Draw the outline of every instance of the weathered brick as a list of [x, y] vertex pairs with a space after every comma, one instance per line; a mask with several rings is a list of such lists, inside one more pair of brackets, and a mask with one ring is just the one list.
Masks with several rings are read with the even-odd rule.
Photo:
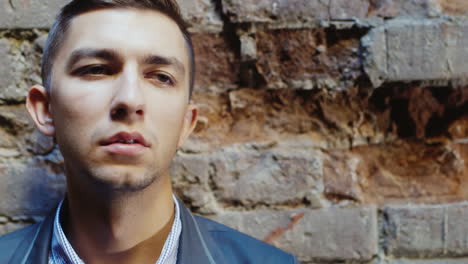
[[257, 53], [256, 40], [251, 36], [247, 34], [245, 34], [240, 36], [241, 52], [241, 56], [243, 61], [251, 61], [256, 59], [257, 57]]
[[466, 224], [468, 221], [468, 204], [464, 204], [449, 206], [445, 209], [445, 226], [444, 224], [445, 232], [445, 246], [448, 257], [453, 255], [460, 256], [466, 256], [468, 253], [468, 225]]
[[378, 246], [377, 223], [376, 209], [372, 207], [364, 208], [334, 208], [318, 210], [300, 209], [279, 211], [259, 210], [255, 212], [226, 212], [213, 218], [227, 225], [251, 235], [259, 239], [268, 240], [273, 244], [296, 255], [302, 261], [320, 260], [329, 261], [337, 261], [351, 260], [364, 261], [369, 260], [377, 254]]
[[290, 86], [293, 81], [301, 81], [305, 82], [309, 79], [313, 79], [313, 72], [320, 77], [320, 73], [326, 72], [323, 68], [322, 60], [326, 56], [317, 50], [320, 46], [325, 47], [325, 34], [323, 30], [272, 30], [274, 31], [257, 32], [257, 55], [258, 57], [257, 66], [259, 73], [263, 76], [270, 87], [279, 88], [284, 88]]
[[214, 196], [210, 184], [210, 176], [213, 175], [213, 169], [210, 164], [211, 161], [209, 155], [197, 154], [189, 154], [179, 153], [176, 157], [171, 168], [171, 178], [175, 192], [200, 214], [212, 214], [218, 211], [218, 205]]
[[322, 165], [320, 152], [310, 150], [293, 150], [287, 151], [279, 149], [263, 150], [256, 150], [243, 146], [225, 148], [209, 154], [180, 154], [173, 165], [171, 173], [175, 187], [182, 195], [190, 200], [195, 207], [199, 207], [204, 211], [212, 211], [217, 209], [210, 192], [215, 192], [217, 198], [227, 203], [234, 201], [245, 205], [260, 203], [280, 204], [301, 201], [305, 199], [311, 200], [315, 206], [321, 206], [316, 201], [323, 188], [322, 177]]
[[[0, 128], [0, 132], [2, 135], [0, 138], [0, 148], [20, 153], [24, 153], [31, 152], [35, 154], [43, 155], [49, 153], [54, 147], [54, 142], [52, 137], [47, 137], [35, 129], [32, 121], [23, 104], [19, 104], [15, 105], [8, 105], [0, 106], [0, 119], [2, 123], [2, 127]], [[11, 156], [6, 151], [6, 155], [4, 155], [0, 152], [0, 156]]]
[[398, 83], [386, 84], [382, 89], [374, 90], [371, 100], [372, 104], [380, 109], [376, 112], [382, 130], [393, 130], [399, 137], [406, 138], [414, 138], [419, 139], [441, 137], [448, 134], [448, 137], [455, 140], [465, 138], [468, 133], [468, 124], [463, 120], [468, 120], [466, 114], [466, 110], [463, 110], [464, 105], [468, 100], [468, 89], [465, 87], [440, 87], [442, 86], [431, 87], [423, 86], [417, 83], [404, 84]]
[[355, 18], [362, 18], [366, 17], [370, 6], [369, 0], [331, 0], [330, 5], [330, 19], [335, 20], [343, 20]]
[[201, 33], [192, 34], [194, 49], [196, 56], [196, 85], [195, 89], [197, 92], [204, 91], [209, 91], [211, 86], [222, 87], [223, 90], [233, 88], [238, 81], [239, 67], [239, 61], [232, 43], [228, 42], [222, 35]]
[[298, 23], [309, 22], [321, 19], [329, 19], [329, 0], [276, 0], [272, 1], [268, 0], [223, 0], [223, 10], [230, 18], [234, 22], [255, 22], [282, 23]]
[[386, 208], [385, 213], [388, 221], [387, 251], [389, 255], [400, 257], [440, 257], [463, 256], [468, 253], [468, 229], [465, 224], [468, 220], [468, 203], [462, 203], [460, 204], [426, 206], [397, 206]]
[[468, 140], [468, 118], [465, 119], [457, 120], [450, 125], [448, 129], [448, 131], [450, 134], [451, 138], [455, 139], [457, 141], [464, 141]]
[[[327, 0], [312, 0], [308, 1], [304, 0], [278, 0], [272, 1], [264, 0], [260, 1], [252, 0], [247, 1], [235, 0], [223, 0], [223, 10], [230, 18], [234, 22], [252, 22], [269, 23], [275, 27], [289, 27], [299, 25], [305, 25], [311, 22], [329, 20], [346, 20], [381, 17], [383, 18], [396, 17], [432, 17], [441, 15], [441, 7], [432, 0]], [[443, 4], [449, 10], [454, 8], [454, 4]]]
[[41, 51], [42, 52], [44, 50], [46, 43], [48, 35], [47, 33], [42, 33], [34, 40], [34, 44], [35, 48]]
[[190, 25], [192, 31], [205, 32], [218, 32], [222, 31], [223, 23], [220, 17], [219, 13], [217, 13], [213, 4], [213, 1], [207, 0], [178, 0], [181, 10], [183, 17], [187, 20]]
[[358, 58], [359, 42], [358, 38], [340, 37], [340, 32], [330, 32], [328, 37], [323, 29], [309, 29], [291, 30], [279, 29], [281, 30], [261, 31], [257, 32], [257, 67], [258, 71], [265, 80], [269, 88], [311, 89], [313, 88], [344, 89], [347, 81], [356, 79], [361, 73], [361, 64]]
[[39, 216], [47, 214], [58, 202], [63, 196], [65, 188], [65, 180], [63, 172], [58, 172], [51, 168], [43, 165], [27, 164], [16, 164], [4, 164], [0, 165], [0, 177], [1, 181], [0, 190], [1, 197], [0, 202], [0, 215], [11, 216]]
[[374, 87], [378, 87], [386, 81], [387, 81], [387, 60], [388, 62], [387, 53], [387, 41], [386, 36], [385, 27], [377, 27], [369, 32], [368, 34], [361, 39], [361, 44], [364, 48], [364, 54], [365, 58], [363, 62], [364, 69], [371, 81]]
[[388, 264], [464, 264], [468, 263], [468, 259], [466, 258], [456, 258], [454, 259], [426, 259], [422, 260], [412, 259], [411, 260], [405, 259], [401, 259], [390, 260], [386, 262], [383, 263]]
[[175, 158], [174, 163], [171, 170], [172, 179], [176, 185], [185, 183], [194, 184], [207, 184], [209, 181], [211, 170], [210, 165], [210, 161], [209, 156], [202, 154], [189, 154], [179, 153]]
[[[468, 58], [468, 22], [464, 20], [449, 21], [439, 19], [431, 20], [399, 19], [388, 22], [384, 27], [373, 30], [363, 42], [370, 52], [366, 59], [365, 69], [375, 86], [380, 86], [381, 82], [390, 81], [445, 80], [465, 79], [468, 72], [468, 66], [465, 62]], [[383, 45], [386, 49], [381, 48]]]
[[29, 115], [24, 104], [19, 104], [15, 105], [4, 105], [0, 106], [0, 118], [2, 121], [2, 127], [12, 134], [17, 135], [25, 130], [31, 130], [33, 126], [32, 120], [31, 120]]
[[[453, 77], [461, 77], [461, 74], [468, 72], [468, 67], [464, 66], [468, 54], [463, 54], [466, 49], [464, 43], [468, 41], [468, 35], [465, 33], [468, 29], [468, 23], [463, 27], [458, 28], [458, 26], [442, 21], [434, 22], [429, 20], [423, 21], [416, 21], [414, 20], [389, 23], [386, 28], [387, 36], [387, 54], [388, 56], [387, 67], [388, 79], [396, 81], [404, 81], [434, 79], [449, 79]], [[464, 59], [461, 65], [456, 57], [460, 56]], [[452, 56], [452, 51], [456, 56]]]
[[49, 153], [54, 149], [55, 145], [53, 138], [53, 137], [46, 136], [39, 131], [39, 130], [36, 129], [26, 137], [25, 141], [26, 145], [26, 149], [34, 154], [39, 155], [44, 155]]
[[436, 17], [442, 15], [441, 8], [434, 0], [347, 0], [331, 0], [330, 5], [330, 18], [333, 20], [348, 20], [353, 19], [374, 18], [378, 17], [383, 18], [387, 18], [406, 17], [417, 18]]
[[3, 8], [0, 8], [0, 28], [46, 28], [50, 27], [60, 7], [70, 1], [66, 0], [48, 0], [44, 1], [40, 0], [1, 0], [0, 3]]
[[358, 175], [357, 168], [361, 161], [360, 158], [346, 155], [346, 151], [329, 151], [324, 161], [324, 191], [326, 196], [331, 200], [349, 200], [362, 202], [364, 199], [360, 181], [363, 178], [362, 175]]
[[259, 151], [244, 149], [229, 148], [214, 154], [212, 163], [214, 167], [215, 173], [213, 180], [217, 188], [216, 193], [218, 197], [224, 201], [235, 201], [243, 204], [258, 203], [280, 204], [291, 201], [295, 202], [300, 201], [312, 194], [310, 191], [321, 192], [323, 188], [322, 177], [322, 164], [320, 152], [312, 150], [282, 150], [276, 149]]
[[9, 156], [10, 151], [4, 151], [7, 150], [11, 150], [16, 148], [16, 138], [5, 130], [4, 128], [0, 128], [0, 148], [2, 151], [0, 152], [0, 156]]
[[440, 6], [433, 0], [330, 0], [330, 18], [333, 20], [347, 20], [354, 19], [373, 18], [378, 17], [385, 18], [406, 17], [417, 18], [434, 17], [442, 15]]
[[[71, 1], [68, 0], [0, 0], [0, 24], [0, 28], [49, 28], [52, 24], [61, 7]], [[218, 32], [222, 30], [222, 22], [211, 1], [207, 0], [179, 0], [182, 14], [194, 31], [201, 31]]]
[[432, 0], [370, 0], [371, 5], [369, 12], [369, 17], [375, 17], [375, 16], [387, 18], [394, 17], [410, 17], [415, 18], [432, 17], [440, 15], [440, 7]]
[[[272, 1], [264, 0], [260, 1], [252, 0], [247, 1], [235, 0], [223, 0], [223, 11], [235, 22], [265, 22], [284, 25], [332, 19], [340, 20], [344, 19], [363, 18], [376, 16], [383, 17], [410, 16], [419, 16], [423, 17], [438, 15], [441, 10], [449, 14], [463, 14], [466, 7], [462, 0], [455, 0], [459, 2], [440, 0], [435, 1], [427, 0], [354, 0], [349, 1], [341, 0], [278, 0]], [[0, 9], [0, 28], [49, 28], [53, 22], [56, 15], [61, 7], [70, 1], [68, 0], [48, 0], [44, 1], [34, 0], [2, 0], [0, 3], [3, 8]], [[224, 24], [212, 1], [206, 0], [179, 0], [182, 13], [193, 31], [201, 32], [220, 32]]]
[[27, 61], [27, 60], [22, 53], [24, 49], [28, 49], [29, 44], [24, 42], [20, 44], [16, 43], [15, 44], [5, 39], [0, 39], [0, 65], [8, 65], [0, 68], [0, 102], [5, 101], [24, 101], [29, 87], [28, 77], [31, 77], [32, 71], [35, 67], [30, 67], [29, 64], [36, 61]]
[[[354, 199], [362, 197], [362, 201], [366, 203], [373, 203], [384, 204], [394, 201], [429, 202], [453, 201], [455, 199], [466, 199], [466, 194], [462, 193], [463, 184], [467, 179], [463, 157], [458, 151], [449, 149], [443, 146], [428, 146], [424, 144], [410, 143], [395, 143], [376, 146], [361, 146], [348, 150], [339, 149], [328, 151], [329, 155], [341, 158], [330, 159], [334, 162], [325, 162], [328, 174], [324, 176], [327, 188], [336, 192], [337, 196], [350, 199]], [[344, 171], [340, 178], [332, 173], [338, 173]], [[346, 190], [346, 186], [350, 186], [350, 190]], [[330, 168], [335, 164], [335, 168]]]
[[444, 207], [437, 206], [429, 208], [417, 207], [387, 208], [385, 212], [388, 222], [388, 228], [387, 232], [389, 235], [387, 243], [387, 254], [399, 257], [422, 257], [443, 255], [444, 249]]
[[[380, 143], [387, 134], [393, 124], [389, 114], [391, 106], [384, 106], [385, 113], [376, 116], [368, 105], [368, 99], [361, 96], [357, 88], [353, 88], [331, 95], [326, 89], [320, 90], [268, 89], [247, 88], [231, 90], [228, 94], [227, 99], [212, 92], [194, 93], [194, 99], [200, 106], [200, 114], [203, 118], [203, 123], [197, 130], [191, 142], [184, 147], [187, 152], [205, 152], [223, 145], [248, 142], [257, 142], [261, 144], [283, 144], [285, 148], [300, 147], [315, 148], [348, 148], [352, 146], [366, 145], [370, 143]], [[386, 102], [392, 102], [385, 98]], [[418, 97], [414, 96], [416, 102]]]
[[444, 14], [452, 15], [456, 15], [467, 16], [468, 14], [468, 2], [465, 0], [435, 0], [435, 2], [439, 5], [441, 9]]

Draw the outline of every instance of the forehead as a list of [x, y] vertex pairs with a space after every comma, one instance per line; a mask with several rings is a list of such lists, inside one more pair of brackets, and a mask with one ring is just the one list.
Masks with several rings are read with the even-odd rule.
[[124, 57], [141, 57], [153, 54], [168, 56], [177, 58], [187, 66], [188, 62], [188, 56], [185, 41], [181, 32], [178, 26], [172, 19], [161, 13], [152, 10], [126, 9], [114, 8], [116, 9], [104, 9], [85, 13], [75, 17], [72, 21], [64, 43], [59, 53], [58, 58], [65, 58], [70, 55], [73, 51], [84, 48], [97, 49], [110, 49], [114, 50]]

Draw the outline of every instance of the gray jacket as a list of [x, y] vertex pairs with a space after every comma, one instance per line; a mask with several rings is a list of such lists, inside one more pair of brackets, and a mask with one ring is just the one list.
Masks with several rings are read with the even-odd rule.
[[[179, 200], [180, 212], [182, 226], [182, 231], [179, 243], [177, 264], [225, 264], [223, 263], [241, 264], [253, 263], [257, 264], [288, 264], [299, 263], [293, 256], [274, 247], [228, 227], [205, 218], [192, 215], [190, 211]], [[48, 264], [48, 260], [53, 229], [54, 213], [52, 213], [41, 222], [35, 224], [7, 235], [0, 237], [0, 264]]]

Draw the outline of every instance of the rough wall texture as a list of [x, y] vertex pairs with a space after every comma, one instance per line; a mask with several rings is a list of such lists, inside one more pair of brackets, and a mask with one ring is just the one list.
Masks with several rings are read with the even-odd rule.
[[[305, 263], [380, 263], [384, 264], [449, 263], [468, 263], [468, 149], [468, 3], [464, 0], [182, 0], [183, 13], [191, 24], [197, 57], [198, 75], [194, 98], [202, 112], [195, 134], [179, 153], [172, 167], [173, 182], [177, 193], [193, 211], [218, 220], [293, 253]], [[58, 8], [66, 0], [0, 0], [0, 191], [0, 235], [41, 219], [63, 196], [65, 185], [62, 158], [52, 140], [43, 136], [35, 130], [23, 107], [28, 86], [39, 81], [39, 62], [47, 31]]]

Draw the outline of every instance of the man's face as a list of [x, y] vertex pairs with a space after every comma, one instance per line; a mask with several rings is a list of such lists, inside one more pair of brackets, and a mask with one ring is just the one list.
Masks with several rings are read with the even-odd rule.
[[190, 133], [196, 118], [196, 108], [188, 104], [189, 62], [185, 41], [176, 23], [164, 15], [157, 12], [131, 9], [106, 9], [83, 14], [73, 19], [65, 41], [59, 51], [53, 66], [52, 82], [49, 100], [50, 115], [55, 129], [54, 134], [64, 157], [67, 173], [73, 182], [84, 180], [78, 177], [90, 176], [91, 180], [103, 183], [115, 189], [126, 189], [137, 190], [146, 187], [159, 177], [168, 175], [168, 169], [177, 148]]

